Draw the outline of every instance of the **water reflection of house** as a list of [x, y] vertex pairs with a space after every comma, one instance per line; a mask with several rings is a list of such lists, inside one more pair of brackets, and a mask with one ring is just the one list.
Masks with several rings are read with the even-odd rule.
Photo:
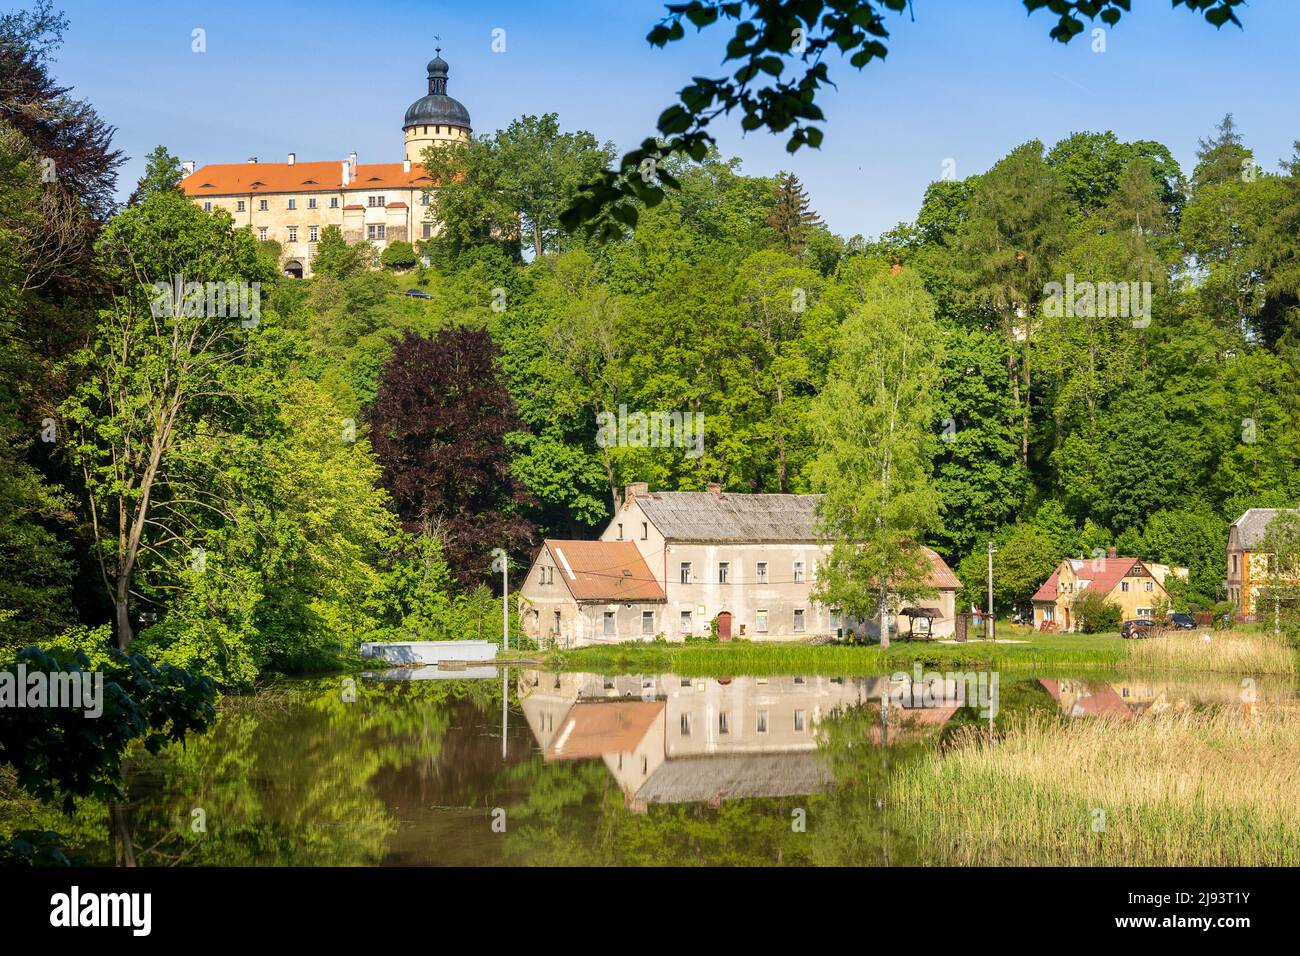
[[[879, 678], [776, 677], [758, 678], [609, 677], [524, 671], [520, 679], [521, 708], [547, 760], [602, 759], [619, 785], [628, 806], [641, 812], [654, 803], [710, 802], [746, 797], [778, 797], [808, 794], [828, 786], [832, 778], [818, 751], [816, 727], [835, 710], [878, 700], [886, 682]], [[899, 726], [943, 724], [957, 708], [953, 706], [896, 713]], [[872, 742], [880, 742], [877, 727]]]
[[1058, 703], [1063, 713], [1072, 716], [1109, 716], [1126, 719], [1143, 714], [1161, 714], [1171, 710], [1182, 710], [1197, 703], [1238, 704], [1242, 699], [1239, 686], [1231, 681], [1223, 686], [1202, 684], [1188, 685], [1138, 678], [1121, 677], [1108, 682], [1065, 679], [1059, 680], [1043, 680], [1039, 682]]

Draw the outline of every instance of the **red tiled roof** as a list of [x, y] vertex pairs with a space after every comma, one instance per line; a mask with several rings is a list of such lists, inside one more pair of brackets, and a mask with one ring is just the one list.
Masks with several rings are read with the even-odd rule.
[[404, 163], [357, 164], [347, 188], [342, 185], [342, 160], [318, 162], [212, 164], [202, 167], [181, 181], [182, 191], [189, 196], [213, 196], [261, 193], [318, 192], [325, 191], [428, 187], [434, 185], [422, 166], [413, 164], [409, 172], [404, 171]]
[[545, 760], [586, 759], [612, 753], [628, 753], [635, 750], [666, 705], [661, 701], [576, 702], [565, 717], [545, 754]]
[[[1123, 578], [1129, 574], [1135, 564], [1139, 564], [1138, 559], [1130, 557], [1097, 558], [1072, 561], [1080, 578], [1080, 587], [1077, 593], [1092, 592], [1107, 596]], [[1031, 601], [1053, 602], [1057, 599], [1059, 590], [1059, 564], [1058, 567], [1032, 597]]]
[[544, 543], [560, 572], [560, 576], [575, 599], [613, 602], [664, 601], [666, 597], [664, 590], [654, 577], [634, 543], [630, 542], [547, 539]]
[[960, 589], [962, 586], [961, 582], [939, 554], [930, 548], [922, 546], [922, 550], [931, 561], [931, 569], [928, 579], [929, 586], [938, 589]]

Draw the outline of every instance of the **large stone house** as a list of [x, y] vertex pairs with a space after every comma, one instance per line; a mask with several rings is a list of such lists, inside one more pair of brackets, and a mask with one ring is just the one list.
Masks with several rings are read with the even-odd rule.
[[[1237, 605], [1239, 613], [1250, 620], [1256, 615], [1260, 593], [1267, 588], [1272, 554], [1261, 549], [1270, 522], [1280, 513], [1289, 509], [1250, 508], [1230, 525], [1227, 546], [1227, 575], [1225, 584], [1227, 599]], [[1300, 579], [1289, 581], [1290, 584], [1300, 584]]]
[[[545, 644], [564, 646], [654, 638], [677, 640], [716, 633], [722, 639], [793, 640], [833, 633], [857, 625], [811, 599], [818, 567], [829, 549], [816, 534], [816, 495], [728, 494], [716, 485], [704, 492], [651, 492], [645, 483], [628, 484], [620, 508], [596, 542], [546, 541], [522, 584], [520, 605], [525, 632]], [[930, 582], [939, 595], [908, 606], [934, 609], [933, 635], [952, 634], [959, 581], [939, 555], [926, 548], [932, 570]]]
[[[1063, 631], [1075, 631], [1081, 626], [1074, 606], [1084, 594], [1099, 594], [1108, 603], [1119, 607], [1125, 620], [1151, 618], [1157, 603], [1168, 603], [1169, 599], [1161, 578], [1137, 558], [1116, 556], [1113, 552], [1107, 557], [1064, 559], [1057, 568], [1032, 597], [1035, 627], [1042, 629], [1045, 624]], [[1182, 569], [1168, 569], [1175, 573]]]
[[471, 135], [470, 115], [462, 103], [447, 95], [448, 64], [438, 55], [427, 65], [428, 93], [410, 105], [403, 120], [404, 158], [401, 162], [360, 164], [354, 151], [347, 159], [299, 162], [292, 152], [284, 163], [260, 162], [254, 156], [245, 163], [204, 165], [196, 170], [194, 161], [185, 162], [181, 191], [206, 210], [224, 209], [232, 215], [236, 227], [247, 227], [259, 241], [275, 241], [282, 247], [281, 267], [288, 276], [309, 277], [321, 232], [328, 225], [338, 226], [348, 242], [370, 241], [380, 250], [396, 240], [415, 242], [432, 237], [435, 229], [426, 214], [435, 186], [421, 164], [424, 149], [433, 144], [467, 142]]

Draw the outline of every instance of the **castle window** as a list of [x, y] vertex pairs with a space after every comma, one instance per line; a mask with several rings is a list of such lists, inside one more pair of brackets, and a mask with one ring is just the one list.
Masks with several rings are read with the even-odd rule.
[[432, 234], [432, 228], [431, 224], [426, 223], [422, 225], [422, 238], [427, 239], [431, 238]]
[[317, 200], [314, 196], [308, 199], [308, 208], [313, 210], [317, 208]]
[[430, 192], [422, 192], [420, 200], [421, 205], [428, 206], [430, 201]]
[[330, 209], [337, 209], [339, 205], [339, 201], [338, 197], [331, 197], [330, 204]]
[[319, 238], [319, 227], [315, 225], [309, 226], [309, 242], [317, 242]]
[[803, 582], [804, 578], [804, 561], [793, 561], [793, 578], [795, 583]]
[[238, 200], [237, 203], [237, 211], [242, 212], [246, 211], [246, 205], [244, 200]]
[[287, 208], [290, 210], [296, 210], [296, 198], [289, 198], [287, 202]]
[[385, 238], [385, 224], [370, 224], [368, 227], [368, 239], [373, 240], [381, 240]]
[[264, 200], [259, 200], [259, 211], [267, 211], [269, 207], [268, 206], [268, 200], [262, 199]]
[[386, 197], [382, 196], [370, 196], [366, 199], [369, 207], [386, 207]]
[[208, 212], [212, 212], [212, 203], [209, 201], [204, 202], [204, 210]]
[[805, 613], [804, 609], [794, 609], [793, 631], [802, 633], [805, 629]]
[[297, 242], [297, 226], [289, 226], [288, 229], [288, 242]]
[[258, 235], [259, 241], [267, 241], [267, 227], [259, 227], [258, 231]]
[[768, 567], [767, 562], [757, 562], [756, 567], [756, 573], [757, 583], [763, 584], [767, 583], [767, 571]]

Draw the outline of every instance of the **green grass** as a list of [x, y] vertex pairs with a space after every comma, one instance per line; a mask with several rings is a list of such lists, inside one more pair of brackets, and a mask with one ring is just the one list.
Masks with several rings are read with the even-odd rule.
[[[545, 666], [560, 670], [611, 673], [671, 672], [685, 676], [743, 675], [756, 676], [817, 673], [848, 677], [878, 674], [888, 670], [909, 669], [916, 663], [973, 668], [991, 667], [1037, 669], [1062, 666], [1112, 668], [1127, 661], [1126, 642], [1113, 635], [1051, 635], [1022, 630], [1013, 636], [1024, 644], [997, 644], [976, 640], [964, 644], [894, 641], [887, 650], [876, 646], [819, 646], [797, 643], [773, 643], [693, 641], [686, 643], [627, 643], [548, 652], [544, 657]], [[1012, 633], [999, 630], [999, 638], [1013, 637]]]

